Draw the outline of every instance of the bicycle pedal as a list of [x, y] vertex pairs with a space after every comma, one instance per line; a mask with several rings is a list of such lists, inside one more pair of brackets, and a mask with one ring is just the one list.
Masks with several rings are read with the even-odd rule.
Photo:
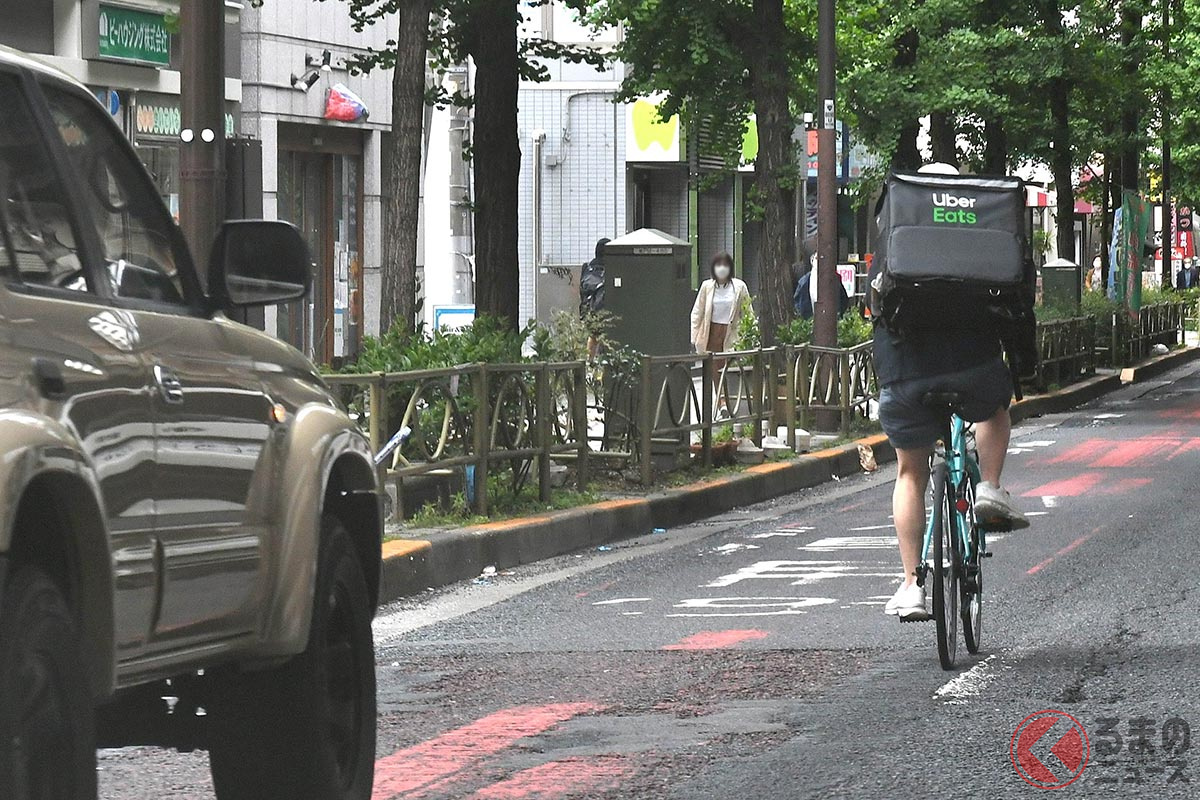
[[913, 623], [928, 622], [934, 619], [933, 615], [928, 615], [924, 617], [912, 617], [908, 618], [902, 617], [898, 617], [901, 623]]
[[985, 558], [991, 558], [994, 554], [990, 552], [985, 552], [980, 555]]

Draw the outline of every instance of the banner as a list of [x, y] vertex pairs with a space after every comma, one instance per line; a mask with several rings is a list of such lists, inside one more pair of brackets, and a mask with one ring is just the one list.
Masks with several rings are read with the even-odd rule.
[[1117, 262], [1116, 299], [1121, 302], [1132, 320], [1137, 321], [1141, 303], [1141, 282], [1142, 261], [1152, 225], [1152, 211], [1145, 199], [1133, 191], [1124, 191], [1122, 198], [1121, 218], [1117, 250]]

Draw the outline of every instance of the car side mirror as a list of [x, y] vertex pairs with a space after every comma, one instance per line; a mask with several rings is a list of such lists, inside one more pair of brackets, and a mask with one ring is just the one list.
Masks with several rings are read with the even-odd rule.
[[287, 222], [262, 220], [236, 220], [223, 223], [215, 239], [211, 252], [208, 277], [211, 295], [216, 306], [222, 308], [271, 305], [301, 298], [307, 294], [311, 280], [310, 264], [311, 260], [307, 245], [296, 227]]

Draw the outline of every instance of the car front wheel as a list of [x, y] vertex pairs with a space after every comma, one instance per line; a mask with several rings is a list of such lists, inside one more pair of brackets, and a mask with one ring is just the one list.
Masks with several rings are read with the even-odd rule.
[[222, 686], [212, 704], [213, 737], [209, 748], [213, 780], [218, 800], [261, 800], [272, 797], [300, 800], [367, 800], [371, 797], [374, 768], [376, 693], [370, 604], [363, 572], [342, 523], [331, 515], [323, 518], [323, 531], [308, 649], [278, 669], [254, 673], [238, 673]]
[[37, 800], [44, 797], [59, 800], [94, 800], [97, 790], [94, 712], [82, 663], [76, 623], [57, 584], [45, 572], [30, 566], [15, 566], [0, 595], [0, 798], [7, 800]]

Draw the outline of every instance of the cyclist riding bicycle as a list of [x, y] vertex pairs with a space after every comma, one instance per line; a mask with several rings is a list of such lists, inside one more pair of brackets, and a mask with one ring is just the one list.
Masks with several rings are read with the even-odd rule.
[[[920, 330], [898, 336], [876, 318], [874, 335], [874, 365], [880, 387], [879, 421], [897, 453], [898, 471], [893, 494], [893, 514], [905, 580], [883, 610], [906, 621], [929, 619], [925, 588], [915, 583], [926, 522], [925, 497], [930, 476], [929, 465], [934, 446], [946, 433], [945, 412], [925, 405], [922, 400], [930, 391], [959, 392], [964, 399], [959, 414], [974, 426], [982, 478], [975, 491], [975, 513], [981, 525], [1009, 529], [1027, 528], [1029, 522], [1000, 483], [1011, 430], [1012, 373], [1003, 359], [1000, 331], [986, 322], [959, 330]], [[918, 172], [933, 174], [959, 174], [952, 165], [936, 163], [923, 166]]]

